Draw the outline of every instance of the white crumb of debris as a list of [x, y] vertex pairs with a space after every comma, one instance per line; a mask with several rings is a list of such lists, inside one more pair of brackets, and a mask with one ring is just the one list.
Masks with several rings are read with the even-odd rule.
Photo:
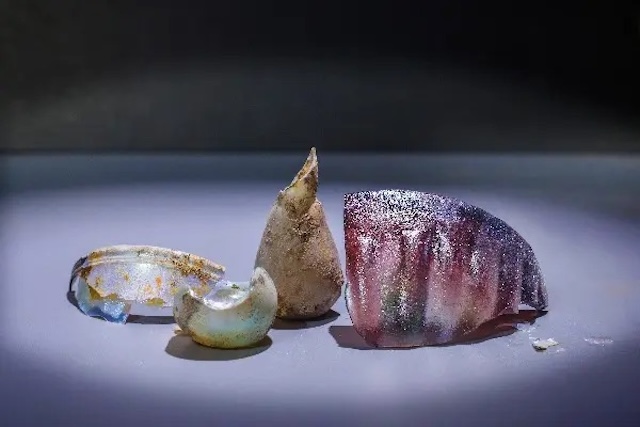
[[603, 346], [608, 345], [613, 343], [613, 339], [606, 337], [587, 337], [589, 338], [584, 338], [584, 341], [592, 345]]
[[538, 351], [542, 351], [546, 350], [551, 347], [559, 345], [559, 343], [555, 340], [552, 338], [548, 338], [550, 339], [539, 340], [533, 341], [532, 344], [533, 348]]
[[516, 327], [519, 331], [527, 333], [529, 333], [529, 334], [536, 330], [536, 326], [532, 324], [528, 323], [523, 323], [525, 324], [517, 324]]

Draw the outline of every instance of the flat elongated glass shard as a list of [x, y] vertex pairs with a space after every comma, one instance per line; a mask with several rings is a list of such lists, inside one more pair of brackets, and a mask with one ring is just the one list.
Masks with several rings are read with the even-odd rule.
[[481, 209], [458, 200], [437, 195], [404, 190], [361, 191], [345, 195], [344, 216], [347, 287], [345, 296], [348, 310], [355, 329], [369, 344], [379, 347], [412, 347], [447, 343], [463, 336], [486, 322], [503, 314], [517, 314], [521, 303], [540, 311], [547, 308], [547, 293], [537, 261], [529, 244], [514, 230], [504, 222]]
[[224, 267], [196, 255], [164, 248], [149, 246], [118, 245], [98, 249], [79, 259], [74, 266], [70, 286], [71, 291], [74, 287], [79, 309], [88, 316], [99, 317], [111, 322], [126, 323], [133, 302], [153, 307], [173, 307], [174, 297], [182, 287], [190, 288], [198, 295], [205, 295], [224, 275]]

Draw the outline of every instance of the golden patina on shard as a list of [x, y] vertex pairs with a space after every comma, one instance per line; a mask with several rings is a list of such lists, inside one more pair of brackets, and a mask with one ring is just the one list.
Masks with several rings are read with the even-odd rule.
[[201, 295], [209, 291], [212, 285], [224, 277], [224, 267], [204, 258], [188, 253], [160, 247], [135, 245], [116, 245], [96, 249], [78, 260], [74, 266], [70, 283], [70, 291], [74, 289], [78, 306], [85, 314], [118, 323], [126, 323], [132, 304], [136, 303], [153, 307], [172, 307], [175, 296], [181, 288], [189, 288]]

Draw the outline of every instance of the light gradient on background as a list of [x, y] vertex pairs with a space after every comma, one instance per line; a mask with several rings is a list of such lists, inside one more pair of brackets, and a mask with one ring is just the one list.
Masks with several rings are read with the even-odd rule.
[[[637, 2], [561, 2], [535, 4], [507, 1], [432, 0], [397, 6], [394, 2], [346, 3], [342, 1], [302, 2], [280, 7], [258, 0], [228, 2], [156, 0], [149, 2], [81, 2], [77, 0], [5, 0], [0, 3], [0, 127], [7, 126], [6, 137], [0, 133], [0, 147], [18, 150], [157, 150], [161, 149], [238, 150], [257, 149], [303, 150], [316, 139], [321, 150], [399, 149], [396, 144], [415, 150], [593, 150], [613, 152], [638, 150], [614, 122], [603, 139], [594, 134], [604, 113], [619, 120], [626, 111], [630, 123], [637, 126], [640, 65]], [[578, 126], [572, 125], [588, 104], [601, 110]], [[537, 103], [538, 98], [571, 103], [566, 111]]]
[[[12, 425], [47, 423], [102, 426], [227, 425], [392, 425], [457, 425], [473, 420], [475, 426], [516, 425], [628, 425], [638, 411], [635, 392], [638, 383], [640, 275], [637, 265], [640, 249], [639, 195], [640, 159], [607, 157], [495, 156], [357, 156], [319, 155], [321, 197], [343, 261], [342, 196], [345, 192], [394, 187], [446, 194], [479, 206], [509, 223], [531, 244], [538, 258], [549, 289], [550, 313], [536, 322], [536, 329], [475, 344], [398, 351], [340, 348], [333, 335], [347, 334], [350, 323], [342, 297], [333, 309], [341, 314], [335, 321], [307, 329], [270, 331], [271, 342], [252, 354], [235, 353], [232, 361], [225, 352], [202, 349], [173, 336], [173, 325], [115, 325], [83, 316], [64, 298], [72, 265], [78, 257], [96, 247], [121, 243], [158, 245], [195, 253], [225, 265], [229, 279], [248, 280], [266, 216], [279, 190], [288, 183], [307, 153], [296, 156], [17, 156], [1, 158], [4, 177], [0, 218], [2, 289], [2, 417]], [[541, 354], [531, 348], [529, 336], [557, 339], [561, 345]], [[609, 336], [614, 342], [606, 346], [588, 345], [584, 337]]]
[[507, 73], [491, 69], [461, 67], [447, 62], [402, 60], [389, 58], [356, 61], [271, 59], [258, 61], [245, 59], [194, 60], [167, 64], [146, 64], [143, 69], [121, 69], [66, 88], [57, 96], [20, 99], [0, 108], [0, 147], [20, 151], [120, 151], [197, 150], [201, 151], [306, 150], [313, 144], [322, 152], [329, 150], [345, 152], [370, 150], [484, 152], [524, 151], [529, 152], [636, 152], [639, 130], [637, 117], [625, 115], [545, 89], [541, 89]]

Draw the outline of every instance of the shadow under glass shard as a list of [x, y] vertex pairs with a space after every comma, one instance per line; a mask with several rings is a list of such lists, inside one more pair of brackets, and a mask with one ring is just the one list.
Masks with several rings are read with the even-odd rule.
[[170, 339], [165, 349], [166, 353], [174, 357], [187, 360], [198, 361], [226, 361], [242, 359], [254, 356], [263, 352], [270, 348], [272, 344], [271, 338], [267, 336], [253, 346], [237, 349], [219, 349], [207, 347], [194, 342], [188, 334], [178, 334]]
[[[153, 315], [133, 314], [129, 314], [124, 323], [139, 324], [175, 324], [175, 320], [173, 316], [167, 315]], [[74, 291], [70, 289], [67, 293], [67, 301], [77, 309], [82, 315], [87, 315], [81, 308], [80, 307]], [[96, 314], [87, 316], [104, 321], [111, 321], [106, 319], [101, 315]]]
[[[516, 314], [502, 315], [483, 324], [471, 332], [444, 344], [425, 346], [423, 347], [445, 347], [457, 345], [467, 345], [480, 343], [492, 339], [510, 335], [518, 330], [515, 324], [524, 323], [532, 325], [535, 323], [536, 319], [547, 314], [547, 311], [527, 310], [522, 310]], [[394, 347], [382, 348], [376, 347], [368, 343], [358, 334], [353, 326], [329, 326], [329, 332], [340, 347], [361, 350], [409, 350], [422, 347]]]
[[272, 326], [272, 329], [277, 330], [294, 330], [315, 328], [335, 321], [340, 315], [339, 313], [331, 309], [330, 311], [321, 316], [315, 318], [300, 320], [287, 320], [276, 318]]

